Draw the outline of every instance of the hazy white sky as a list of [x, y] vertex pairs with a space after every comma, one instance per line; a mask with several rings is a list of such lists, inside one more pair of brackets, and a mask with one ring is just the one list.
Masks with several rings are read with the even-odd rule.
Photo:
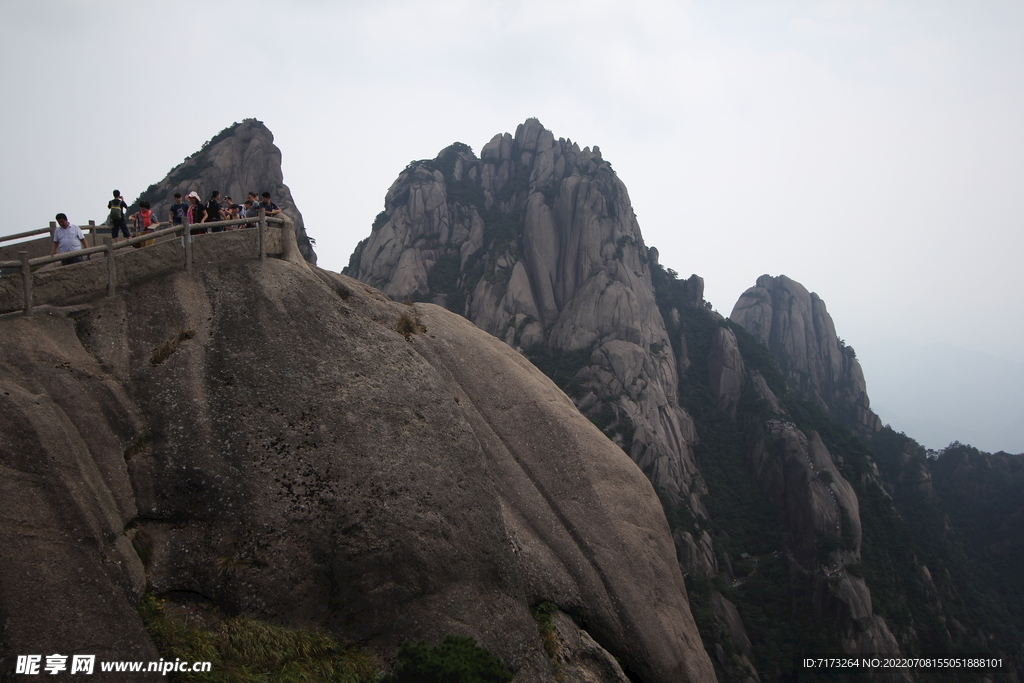
[[490, 139], [534, 115], [557, 136], [600, 147], [627, 186], [647, 243], [659, 247], [663, 265], [705, 277], [707, 299], [726, 316], [739, 295], [763, 273], [789, 275], [825, 299], [841, 336], [859, 351], [874, 404], [884, 421], [935, 448], [957, 438], [988, 450], [1024, 451], [1024, 369], [1017, 347], [1024, 334], [1024, 304], [1019, 285], [1024, 229], [1024, 3], [982, 0], [660, 1], [318, 0], [166, 3], [143, 0], [0, 0], [0, 116], [5, 144], [0, 176], [7, 198], [7, 233], [42, 227], [60, 210], [76, 221], [103, 220], [111, 188], [133, 198], [219, 131], [242, 118], [258, 117], [273, 131], [284, 156], [284, 172], [324, 267], [339, 271], [380, 210], [387, 187], [410, 160], [429, 158], [457, 139], [478, 150]]

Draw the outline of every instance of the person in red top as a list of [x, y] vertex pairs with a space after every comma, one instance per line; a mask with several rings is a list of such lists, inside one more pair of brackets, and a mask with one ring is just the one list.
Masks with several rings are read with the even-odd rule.
[[130, 216], [136, 230], [142, 230], [145, 232], [151, 232], [151, 226], [157, 222], [151, 208], [151, 204], [146, 201], [139, 201], [140, 210]]
[[[132, 223], [136, 236], [143, 233], [152, 233], [151, 226], [157, 223], [154, 213], [152, 212], [150, 203], [146, 201], [139, 201], [140, 210], [129, 217]], [[138, 249], [142, 246], [149, 246], [153, 241], [147, 241], [144, 245], [140, 244], [132, 245]]]

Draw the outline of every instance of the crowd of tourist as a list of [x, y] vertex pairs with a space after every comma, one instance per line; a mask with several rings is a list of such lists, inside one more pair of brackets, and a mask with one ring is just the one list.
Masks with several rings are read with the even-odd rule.
[[[262, 208], [266, 216], [275, 216], [282, 211], [272, 200], [269, 192], [264, 192], [259, 196], [253, 191], [248, 192], [247, 197], [242, 204], [234, 203], [231, 197], [220, 198], [220, 192], [215, 189], [205, 203], [196, 191], [189, 192], [184, 202], [181, 193], [174, 193], [174, 201], [168, 209], [167, 222], [173, 225], [181, 225], [186, 218], [191, 226], [190, 234], [198, 234], [256, 227], [256, 222], [227, 226], [218, 223], [246, 218], [256, 218]], [[118, 190], [113, 190], [113, 198], [108, 203], [108, 217], [106, 222], [109, 227], [112, 239], [115, 243], [122, 234], [126, 240], [133, 232], [138, 235], [152, 232], [159, 222], [148, 201], [140, 201], [138, 212], [127, 216], [128, 206]], [[88, 248], [88, 243], [79, 226], [70, 223], [63, 212], [56, 215], [58, 226], [54, 231], [51, 254], [66, 253]], [[62, 261], [63, 266], [81, 261], [82, 257], [71, 257]]]
[[[186, 197], [187, 203], [182, 201], [181, 193], [174, 193], [174, 202], [168, 210], [168, 221], [175, 225], [180, 225], [186, 216], [191, 224], [197, 226], [192, 229], [192, 234], [201, 234], [207, 232], [207, 228], [201, 226], [205, 223], [213, 223], [238, 219], [256, 217], [262, 207], [268, 217], [280, 214], [281, 210], [272, 200], [269, 192], [264, 192], [259, 196], [251, 190], [242, 204], [235, 204], [230, 196], [221, 199], [219, 191], [213, 190], [208, 200], [204, 204], [198, 193], [192, 190]], [[218, 232], [239, 227], [254, 227], [256, 223], [248, 223], [238, 226], [210, 226], [209, 231]]]

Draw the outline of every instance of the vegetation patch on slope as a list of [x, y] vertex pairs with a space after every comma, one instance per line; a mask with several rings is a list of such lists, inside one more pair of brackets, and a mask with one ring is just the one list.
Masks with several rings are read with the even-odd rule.
[[212, 664], [210, 672], [179, 674], [177, 680], [198, 683], [240, 683], [320, 681], [327, 683], [371, 683], [379, 678], [375, 658], [359, 648], [341, 645], [325, 633], [284, 628], [253, 619], [234, 617], [204, 628], [167, 612], [164, 600], [148, 594], [140, 603], [138, 609], [146, 628], [162, 656], [168, 660], [180, 659], [191, 662], [208, 662]]
[[514, 676], [497, 657], [478, 645], [474, 639], [449, 635], [437, 646], [429, 646], [423, 641], [403, 643], [398, 654], [398, 664], [394, 673], [383, 677], [380, 683], [510, 683]]
[[[886, 492], [872, 472], [871, 463], [877, 461], [881, 472], [895, 474], [895, 453], [911, 445], [905, 438], [886, 428], [869, 447], [843, 427], [828, 418], [820, 408], [808, 402], [790, 398], [784, 403], [800, 429], [817, 431], [857, 495], [863, 532], [861, 565], [854, 570], [862, 574], [871, 592], [875, 612], [883, 616], [906, 654], [937, 653], [947, 656], [989, 655], [1001, 658], [1020, 651], [1020, 634], [994, 571], [966, 547], [960, 535], [946, 527], [947, 515], [926, 492], [895, 488], [895, 497]], [[939, 670], [929, 673], [929, 680], [942, 681], [976, 680], [971, 672]], [[925, 576], [922, 567], [930, 567], [931, 579]]]

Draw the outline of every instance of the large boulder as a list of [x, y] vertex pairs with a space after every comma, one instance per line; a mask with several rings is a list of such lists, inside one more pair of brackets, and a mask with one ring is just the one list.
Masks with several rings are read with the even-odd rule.
[[301, 262], [270, 259], [266, 263], [223, 261], [134, 283], [130, 294], [65, 308], [43, 307], [32, 317], [0, 317], [5, 353], [0, 362], [1, 469], [0, 528], [3, 574], [0, 593], [0, 660], [28, 652], [88, 652], [112, 659], [157, 659], [133, 605], [144, 592], [291, 626], [326, 629], [391, 656], [404, 638], [436, 641], [448, 633], [475, 637], [515, 671], [518, 681], [547, 681], [554, 675], [529, 607], [547, 600], [568, 614], [585, 615], [585, 634], [560, 624], [576, 655], [575, 670], [611, 672], [592, 680], [622, 680], [615, 661], [645, 681], [714, 681], [712, 666], [697, 635], [665, 516], [650, 484], [633, 462], [580, 415], [571, 401], [518, 353], [460, 317], [432, 305], [403, 306], [352, 280], [309, 268]]

